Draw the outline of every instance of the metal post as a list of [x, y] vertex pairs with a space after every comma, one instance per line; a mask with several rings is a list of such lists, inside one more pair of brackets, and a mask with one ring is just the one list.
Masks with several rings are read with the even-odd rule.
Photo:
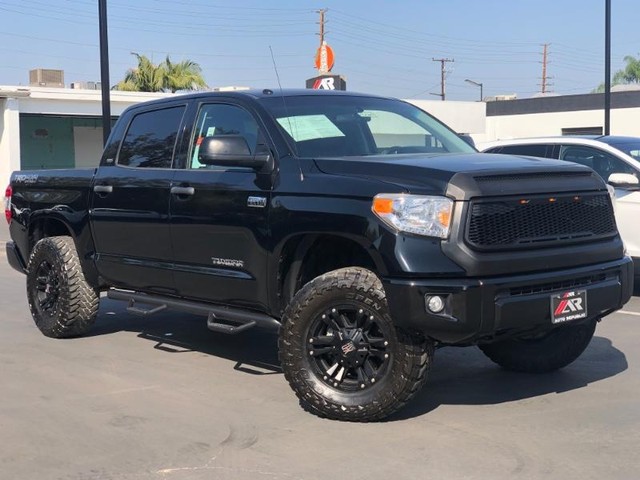
[[610, 121], [611, 99], [611, 0], [605, 0], [605, 75], [604, 108], [605, 112], [604, 125], [604, 135], [610, 135]]
[[100, 55], [101, 75], [102, 109], [103, 137], [103, 143], [105, 146], [109, 136], [111, 127], [110, 92], [109, 67], [108, 42], [107, 15], [107, 0], [98, 0], [99, 10]]
[[482, 102], [484, 97], [483, 96], [483, 83], [481, 82], [477, 82], [469, 79], [465, 79], [465, 82], [469, 83], [480, 88], [480, 97], [479, 101]]

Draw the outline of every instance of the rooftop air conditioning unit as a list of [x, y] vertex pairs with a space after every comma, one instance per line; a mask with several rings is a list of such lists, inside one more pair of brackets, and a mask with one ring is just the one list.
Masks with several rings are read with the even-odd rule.
[[29, 80], [30, 86], [36, 86], [49, 87], [64, 88], [64, 70], [42, 69], [34, 69], [29, 71]]

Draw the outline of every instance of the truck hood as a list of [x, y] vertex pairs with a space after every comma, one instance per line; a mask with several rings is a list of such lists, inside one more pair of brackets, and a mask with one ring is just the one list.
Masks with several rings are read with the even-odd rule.
[[[572, 191], [585, 190], [601, 190], [606, 189], [604, 182], [589, 168], [576, 164], [557, 160], [520, 156], [477, 153], [479, 154], [441, 154], [433, 155], [417, 154], [392, 156], [386, 155], [339, 158], [320, 158], [315, 160], [318, 169], [324, 173], [333, 175], [362, 177], [391, 184], [410, 193], [439, 195], [446, 194], [460, 200], [465, 200], [473, 196]], [[531, 180], [524, 183], [517, 180]]]

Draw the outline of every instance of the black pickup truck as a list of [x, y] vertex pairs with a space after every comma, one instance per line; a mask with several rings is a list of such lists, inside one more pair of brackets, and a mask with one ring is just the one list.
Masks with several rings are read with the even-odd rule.
[[413, 105], [394, 99], [335, 92], [265, 90], [178, 96], [130, 107], [116, 123], [97, 169], [15, 172], [7, 189], [6, 209], [12, 240], [6, 245], [9, 264], [26, 275], [28, 302], [37, 327], [48, 337], [67, 337], [85, 334], [97, 317], [100, 293], [128, 302], [128, 311], [144, 315], [171, 308], [203, 315], [212, 331], [237, 333], [255, 326], [279, 328], [279, 355], [285, 376], [306, 410], [327, 418], [358, 421], [383, 419], [409, 401], [425, 382], [436, 346], [478, 346], [491, 360], [508, 369], [527, 372], [550, 372], [573, 362], [586, 348], [600, 319], [626, 304], [632, 292], [633, 270], [617, 231], [610, 197], [602, 180], [589, 168], [559, 161], [479, 153], [440, 122]]

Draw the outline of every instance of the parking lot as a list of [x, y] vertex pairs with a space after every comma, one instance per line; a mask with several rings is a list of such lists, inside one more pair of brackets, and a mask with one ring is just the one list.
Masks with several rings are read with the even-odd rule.
[[427, 386], [409, 406], [384, 423], [352, 424], [322, 420], [302, 411], [278, 367], [275, 335], [258, 329], [236, 336], [225, 336], [208, 331], [204, 318], [166, 311], [147, 319], [128, 314], [122, 304], [103, 299], [97, 324], [90, 336], [68, 340], [46, 339], [34, 326], [25, 300], [24, 277], [7, 266], [3, 246], [8, 234], [4, 224], [0, 230], [0, 317], [0, 478], [13, 479], [328, 479], [438, 478], [447, 479], [557, 478], [562, 479], [636, 479], [640, 470], [640, 297], [634, 297], [624, 310], [605, 318], [585, 354], [563, 371], [543, 376], [509, 373], [495, 366], [475, 348], [439, 350]]

